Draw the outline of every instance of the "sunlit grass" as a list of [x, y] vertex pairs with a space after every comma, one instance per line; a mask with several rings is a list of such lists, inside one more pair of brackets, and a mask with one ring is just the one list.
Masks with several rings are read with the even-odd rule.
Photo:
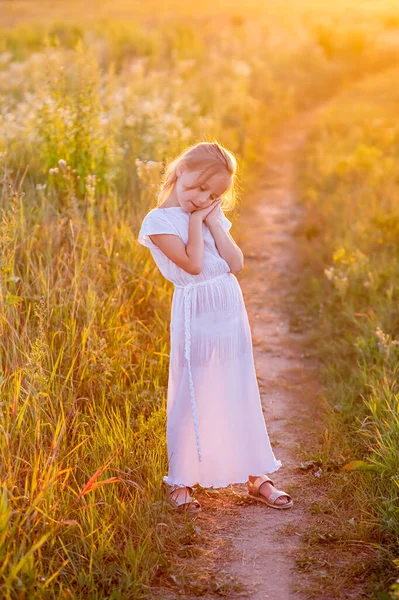
[[[387, 564], [387, 551], [393, 559], [398, 551], [399, 518], [397, 512], [399, 455], [399, 390], [397, 385], [399, 349], [399, 318], [398, 305], [399, 283], [399, 170], [397, 158], [399, 145], [398, 110], [399, 93], [395, 84], [399, 73], [396, 68], [355, 87], [339, 98], [319, 116], [318, 123], [308, 141], [299, 169], [301, 184], [301, 198], [307, 210], [309, 228], [304, 230], [303, 250], [307, 257], [309, 272], [304, 284], [311, 290], [310, 299], [314, 311], [320, 310], [316, 325], [319, 329], [318, 348], [322, 355], [328, 395], [333, 410], [331, 428], [335, 433], [329, 451], [332, 457], [347, 456], [347, 474], [339, 480], [340, 494], [347, 494], [362, 519], [356, 534], [381, 545], [381, 554], [386, 572], [380, 571], [377, 586], [393, 577], [393, 566]], [[348, 482], [353, 470], [360, 470], [354, 485]]]
[[[244, 196], [247, 182], [256, 178], [273, 134], [290, 115], [325, 98], [365, 70], [377, 70], [397, 59], [397, 49], [385, 40], [387, 28], [382, 19], [364, 16], [354, 26], [347, 18], [338, 26], [327, 10], [303, 23], [301, 19], [311, 5], [271, 11], [261, 22], [254, 18], [262, 5], [234, 5], [235, 12], [219, 7], [222, 20], [203, 18], [200, 28], [194, 19], [176, 19], [157, 27], [150, 4], [136, 3], [142, 21], [96, 20], [79, 5], [79, 21], [55, 23], [48, 18], [57, 14], [58, 4], [35, 4], [35, 16], [26, 3], [12, 3], [4, 14], [4, 23], [13, 18], [24, 26], [7, 29], [0, 41], [0, 154], [2, 181], [0, 239], [1, 347], [1, 534], [0, 586], [4, 597], [102, 598], [151, 597], [158, 587], [195, 589], [195, 572], [179, 573], [178, 557], [186, 543], [200, 540], [200, 532], [189, 519], [178, 519], [166, 505], [161, 483], [167, 468], [165, 430], [171, 285], [161, 277], [147, 251], [135, 242], [143, 212], [154, 205], [164, 163], [193, 141], [215, 138], [238, 156], [240, 191]], [[360, 150], [360, 161], [374, 161], [374, 155]], [[44, 29], [28, 23], [30, 17], [40, 20]], [[128, 7], [115, 3], [115, 13]], [[214, 6], [201, 7], [205, 16]]]

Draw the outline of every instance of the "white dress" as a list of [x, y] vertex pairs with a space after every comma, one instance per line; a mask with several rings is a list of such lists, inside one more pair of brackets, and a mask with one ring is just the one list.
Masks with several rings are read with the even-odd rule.
[[[166, 431], [168, 454], [168, 475], [162, 478], [168, 485], [212, 487], [219, 488], [234, 483], [245, 483], [250, 475], [259, 475], [276, 471], [282, 464], [273, 454], [263, 415], [254, 362], [250, 327], [241, 288], [237, 279], [230, 271], [228, 263], [219, 255], [213, 236], [207, 226], [203, 222], [204, 251], [202, 272], [197, 275], [189, 274], [168, 258], [150, 239], [148, 235], [165, 233], [178, 235], [187, 245], [190, 214], [179, 207], [151, 209], [143, 219], [138, 238], [139, 243], [150, 248], [154, 261], [164, 277], [175, 285], [172, 298], [170, 329], [170, 354], [167, 402], [167, 422]], [[232, 224], [222, 212], [221, 219], [224, 229], [229, 230]]]

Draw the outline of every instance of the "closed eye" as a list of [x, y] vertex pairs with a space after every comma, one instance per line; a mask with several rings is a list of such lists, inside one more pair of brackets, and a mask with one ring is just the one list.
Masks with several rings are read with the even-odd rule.
[[[206, 191], [206, 188], [204, 188], [201, 186], [198, 188], [202, 191]], [[218, 197], [214, 194], [211, 196], [214, 196], [216, 198]]]

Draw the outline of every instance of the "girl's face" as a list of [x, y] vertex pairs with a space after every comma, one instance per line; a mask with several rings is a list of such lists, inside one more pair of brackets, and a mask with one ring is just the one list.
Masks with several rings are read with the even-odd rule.
[[232, 184], [232, 176], [224, 170], [211, 176], [207, 181], [200, 186], [199, 185], [192, 189], [187, 189], [187, 186], [194, 186], [201, 176], [201, 171], [190, 171], [184, 165], [177, 168], [177, 173], [178, 177], [175, 186], [175, 191], [179, 204], [183, 210], [190, 213], [196, 210], [209, 207], [214, 201], [218, 199], [229, 189]]

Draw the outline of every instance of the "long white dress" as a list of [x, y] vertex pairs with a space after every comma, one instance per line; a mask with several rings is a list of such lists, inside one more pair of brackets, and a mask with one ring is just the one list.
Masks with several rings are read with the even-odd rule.
[[[179, 207], [153, 208], [144, 217], [138, 237], [138, 242], [149, 248], [156, 264], [163, 276], [175, 285], [172, 298], [170, 329], [170, 356], [167, 401], [167, 422], [166, 431], [168, 454], [168, 475], [162, 479], [171, 486], [192, 486], [198, 483], [203, 487], [221, 488], [233, 483], [246, 483], [248, 476], [274, 472], [283, 464], [275, 458], [269, 439], [263, 415], [254, 362], [251, 332], [241, 288], [237, 279], [230, 271], [228, 263], [219, 255], [213, 236], [207, 226], [203, 222], [204, 251], [202, 272], [197, 275], [189, 274], [168, 258], [150, 239], [148, 235], [165, 233], [177, 235], [187, 244], [190, 214]], [[224, 230], [229, 230], [232, 224], [222, 212], [220, 217]]]

